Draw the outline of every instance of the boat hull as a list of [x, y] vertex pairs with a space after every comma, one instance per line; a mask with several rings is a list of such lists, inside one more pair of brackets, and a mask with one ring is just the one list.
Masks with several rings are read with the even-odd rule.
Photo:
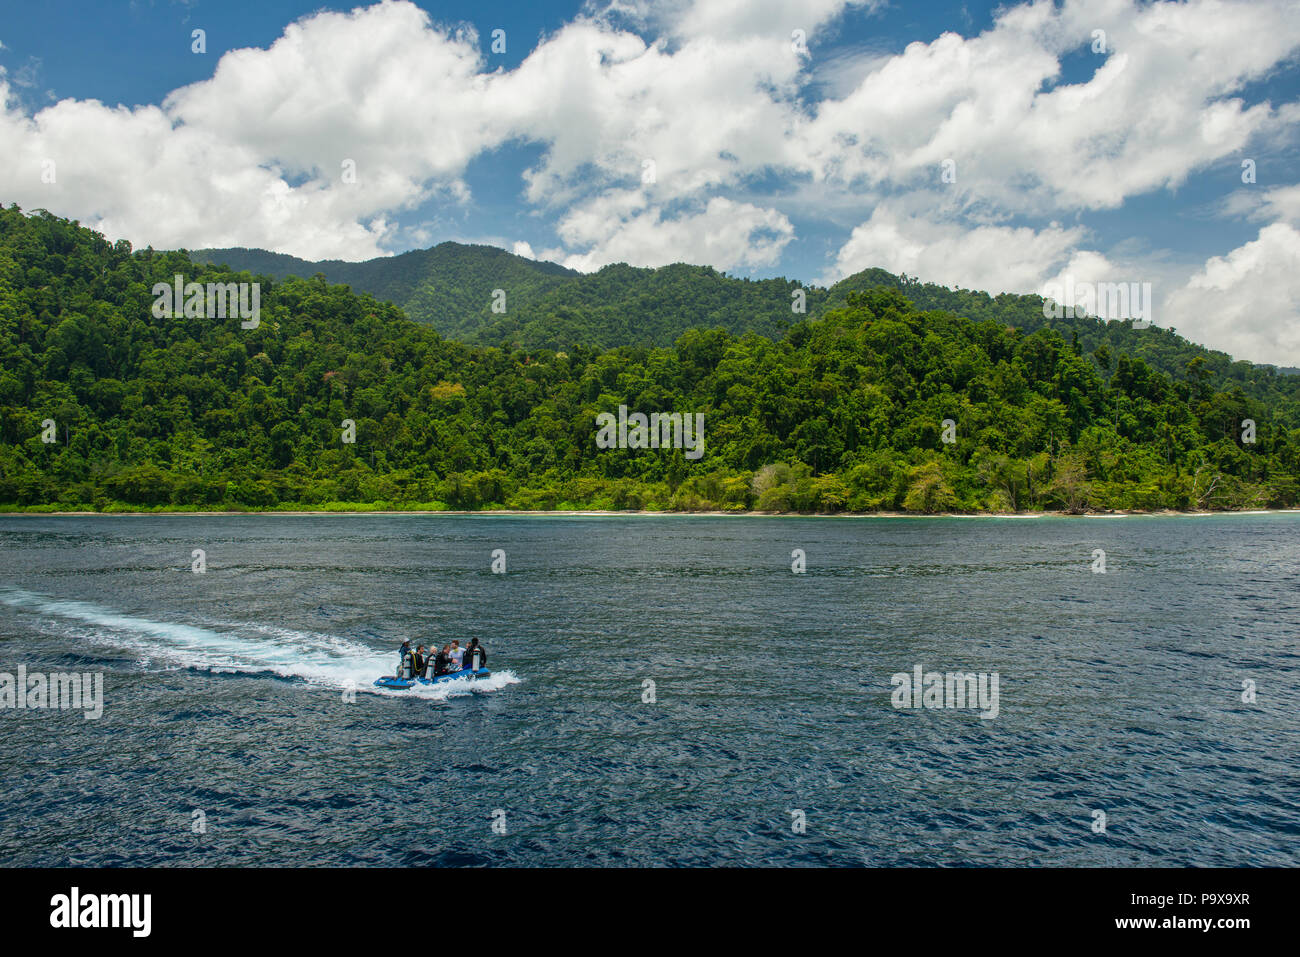
[[393, 676], [385, 676], [378, 679], [374, 682], [374, 686], [400, 690], [406, 690], [418, 685], [434, 685], [464, 679], [481, 679], [490, 677], [491, 671], [484, 666], [476, 671], [468, 668], [455, 672], [442, 675], [435, 678], [401, 678]]

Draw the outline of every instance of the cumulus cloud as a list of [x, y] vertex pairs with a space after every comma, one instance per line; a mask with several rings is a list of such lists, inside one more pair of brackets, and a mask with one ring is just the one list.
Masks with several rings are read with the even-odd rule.
[[717, 37], [741, 37], [761, 35], [782, 35], [788, 44], [794, 31], [802, 30], [807, 36], [843, 13], [846, 8], [857, 7], [869, 10], [883, 6], [884, 0], [758, 0], [668, 0], [653, 4], [647, 13], [665, 32], [678, 37], [708, 36]]
[[[590, 201], [595, 189], [637, 185], [657, 204], [689, 199], [706, 206], [712, 192], [765, 168], [789, 165], [799, 56], [785, 35], [691, 36], [669, 53], [665, 41], [649, 43], [596, 17], [581, 17], [547, 38], [513, 71], [487, 72], [473, 31], [443, 29], [411, 3], [389, 1], [347, 13], [322, 12], [295, 22], [267, 49], [238, 49], [224, 54], [211, 78], [174, 91], [161, 105], [129, 109], [67, 99], [28, 118], [1, 80], [0, 146], [20, 161], [8, 172], [0, 171], [0, 188], [20, 203], [65, 211], [103, 229], [160, 246], [257, 245], [310, 258], [360, 259], [382, 254], [394, 214], [439, 196], [452, 204], [468, 199], [463, 173], [475, 158], [512, 140], [542, 144], [542, 160], [525, 174], [524, 199], [540, 207], [563, 210]], [[598, 242], [642, 262], [662, 257], [657, 238], [672, 221], [655, 213]], [[689, 247], [725, 250], [727, 263], [770, 262], [769, 243], [736, 254], [728, 241]], [[39, 181], [44, 159], [57, 163], [56, 183]], [[626, 245], [637, 234], [651, 243], [643, 256]], [[843, 5], [821, 0], [821, 19]], [[577, 256], [581, 262], [604, 258], [598, 248]], [[570, 209], [569, 220], [581, 221], [581, 209]]]
[[[1125, 0], [1069, 0], [1060, 7], [1041, 2], [1004, 9], [992, 28], [971, 39], [947, 32], [930, 43], [915, 43], [868, 74], [848, 97], [822, 102], [802, 135], [809, 148], [807, 172], [826, 181], [908, 184], [937, 179], [944, 159], [956, 163], [958, 193], [1017, 212], [1117, 207], [1129, 196], [1182, 183], [1191, 172], [1234, 153], [1278, 115], [1266, 102], [1249, 107], [1235, 94], [1250, 80], [1262, 78], [1300, 47], [1300, 7], [1288, 0], [1254, 3], [1195, 2], [1135, 5]], [[1086, 83], [1060, 84], [1061, 59], [1070, 52], [1091, 50], [1096, 30], [1103, 30], [1104, 51], [1096, 54], [1098, 68]]]
[[[748, 36], [723, 42], [705, 34], [688, 40], [670, 53], [663, 41], [648, 45], [633, 34], [608, 32], [593, 20], [569, 25], [540, 46], [514, 71], [493, 84], [488, 99], [513, 115], [512, 126], [525, 138], [549, 144], [541, 163], [526, 173], [528, 201], [551, 205], [568, 203], [589, 184], [594, 171], [603, 183], [643, 183], [662, 201], [730, 185], [764, 168], [791, 166], [798, 148], [788, 137], [797, 113], [795, 97], [800, 60], [787, 39], [778, 35]], [[651, 182], [644, 179], [648, 168], [654, 169]]]
[[[311, 258], [364, 259], [382, 254], [391, 214], [434, 195], [464, 197], [460, 175], [471, 156], [501, 140], [466, 96], [429, 97], [429, 91], [475, 88], [480, 62], [472, 37], [454, 37], [431, 27], [424, 13], [408, 3], [389, 3], [344, 14], [324, 13], [288, 26], [283, 37], [266, 50], [235, 50], [223, 55], [211, 79], [177, 90], [159, 106], [111, 108], [97, 101], [66, 99], [27, 118], [0, 76], [0, 150], [15, 160], [0, 177], [0, 187], [16, 201], [77, 216], [109, 234], [163, 247], [260, 246]], [[49, 163], [55, 164], [53, 182], [42, 181]]]
[[[785, 245], [793, 238], [794, 228], [788, 219], [778, 211], [720, 197], [711, 198], [702, 210], [665, 217], [660, 206], [647, 206], [638, 194], [623, 193], [604, 196], [569, 213], [560, 223], [558, 231], [567, 246], [590, 246], [586, 252], [565, 257], [563, 265], [586, 272], [614, 262], [653, 267], [679, 262], [706, 263], [721, 269], [776, 264]], [[545, 258], [559, 258], [560, 250], [549, 251]]]
[[1164, 313], [1177, 316], [1180, 334], [1238, 357], [1289, 365], [1300, 365], [1300, 324], [1295, 320], [1300, 313], [1300, 231], [1288, 223], [1276, 223], [1262, 228], [1257, 238], [1222, 256], [1213, 257], [1165, 302]]
[[1300, 184], [1269, 188], [1252, 187], [1235, 190], [1222, 205], [1226, 215], [1241, 215], [1253, 220], [1278, 221], [1300, 225]]
[[1087, 235], [1082, 227], [1063, 228], [1055, 222], [1042, 229], [996, 225], [969, 225], [902, 211], [897, 203], [884, 203], [877, 207], [868, 221], [857, 227], [838, 253], [834, 269], [823, 278], [829, 283], [874, 266], [939, 283], [989, 291], [1027, 293], [1040, 292], [1045, 279], [1059, 269], [1076, 272], [1076, 278], [1111, 267], [1107, 260], [1095, 252], [1077, 250]]

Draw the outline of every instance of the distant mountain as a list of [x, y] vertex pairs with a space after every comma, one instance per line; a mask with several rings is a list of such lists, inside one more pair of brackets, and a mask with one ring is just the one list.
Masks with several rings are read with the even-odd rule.
[[[783, 278], [754, 280], [730, 276], [707, 266], [675, 264], [653, 269], [614, 264], [589, 274], [518, 256], [495, 247], [447, 242], [431, 248], [362, 262], [308, 261], [259, 249], [209, 249], [190, 252], [191, 259], [282, 279], [322, 274], [326, 280], [398, 305], [411, 319], [431, 326], [444, 337], [471, 344], [530, 350], [566, 350], [578, 345], [601, 348], [625, 346], [668, 347], [691, 328], [721, 328], [736, 336], [752, 332], [779, 341], [794, 323], [818, 318], [846, 304], [850, 293], [885, 287], [899, 291], [921, 311], [942, 311], [977, 321], [989, 321], [1028, 332], [1052, 328], [1106, 371], [1113, 371], [1121, 354], [1136, 357], [1175, 379], [1184, 379], [1193, 360], [1214, 389], [1240, 388], [1246, 395], [1300, 412], [1300, 378], [1292, 370], [1241, 361], [1180, 337], [1164, 316], [1161, 325], [1136, 330], [1130, 322], [1086, 318], [1044, 319], [1042, 297], [1029, 294], [998, 294], [951, 288], [874, 268], [846, 277], [828, 289]], [[494, 291], [505, 292], [504, 312], [492, 311]], [[793, 311], [799, 289], [806, 312]]]
[[[752, 331], [777, 339], [799, 315], [792, 310], [792, 296], [800, 283], [783, 279], [754, 281], [727, 276], [710, 267], [676, 264], [654, 269], [615, 264], [585, 275], [551, 262], [530, 260], [494, 247], [447, 242], [429, 249], [359, 262], [326, 261], [312, 262], [259, 249], [208, 249], [188, 252], [193, 260], [283, 279], [291, 275], [308, 278], [320, 272], [326, 280], [398, 305], [412, 319], [432, 326], [443, 336], [473, 344], [562, 349], [579, 343], [596, 347], [669, 346], [690, 327], [724, 328], [737, 335]], [[811, 287], [806, 294], [809, 313], [825, 296], [827, 291]], [[494, 293], [504, 291], [504, 312]]]
[[192, 260], [270, 276], [280, 281], [290, 276], [309, 278], [320, 272], [326, 280], [398, 305], [412, 319], [432, 326], [443, 336], [464, 341], [478, 341], [476, 334], [502, 316], [491, 312], [495, 290], [504, 289], [506, 314], [526, 310], [548, 291], [581, 278], [581, 274], [554, 263], [533, 261], [495, 247], [447, 242], [431, 248], [359, 262], [332, 260], [313, 262], [259, 249], [230, 248], [190, 251]]
[[[496, 317], [473, 334], [472, 341], [484, 344], [507, 343], [527, 348], [563, 348], [578, 343], [608, 348], [622, 345], [670, 346], [689, 328], [722, 328], [737, 336], [751, 331], [778, 340], [793, 322], [805, 317], [792, 311], [792, 297], [801, 284], [787, 279], [752, 280], [732, 277], [708, 267], [678, 263], [654, 269], [615, 264], [551, 289], [540, 300]], [[809, 315], [826, 295], [822, 289], [806, 290]]]

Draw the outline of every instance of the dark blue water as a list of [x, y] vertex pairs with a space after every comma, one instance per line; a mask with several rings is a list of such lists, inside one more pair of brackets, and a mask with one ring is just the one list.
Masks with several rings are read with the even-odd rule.
[[[429, 516], [0, 517], [0, 672], [103, 672], [105, 712], [95, 721], [68, 710], [0, 710], [0, 860], [17, 865], [1294, 865], [1300, 862], [1300, 514], [1108, 519], [872, 519]], [[445, 642], [477, 635], [490, 650], [491, 682], [418, 696], [374, 693], [368, 682], [393, 666], [398, 639]], [[998, 673], [999, 711], [893, 708], [891, 675], [913, 669]], [[206, 550], [207, 574], [191, 572], [192, 549]], [[791, 573], [793, 548], [807, 552], [807, 573]], [[490, 572], [495, 548], [506, 550], [507, 574]], [[1095, 548], [1106, 550], [1106, 574], [1091, 571]], [[1255, 682], [1257, 701], [1242, 702], [1243, 681]]]

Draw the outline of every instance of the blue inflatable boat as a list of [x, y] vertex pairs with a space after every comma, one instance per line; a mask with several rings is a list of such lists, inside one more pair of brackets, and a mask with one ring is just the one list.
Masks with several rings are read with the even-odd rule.
[[435, 678], [402, 678], [394, 676], [385, 676], [378, 679], [374, 682], [375, 686], [392, 689], [405, 690], [417, 685], [431, 685], [453, 681], [466, 678], [473, 679], [481, 679], [490, 677], [491, 673], [487, 667], [482, 667], [476, 670], [469, 668], [465, 668], [459, 671], [441, 675]]

